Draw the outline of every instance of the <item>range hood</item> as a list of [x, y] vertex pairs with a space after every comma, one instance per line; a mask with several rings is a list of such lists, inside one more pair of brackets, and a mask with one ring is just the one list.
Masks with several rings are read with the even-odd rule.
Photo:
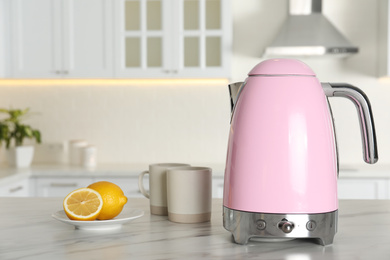
[[266, 48], [264, 55], [266, 57], [301, 56], [337, 56], [341, 57], [350, 55], [358, 52], [358, 47], [352, 45], [341, 33], [322, 13], [322, 0], [289, 0], [289, 14], [281, 30], [271, 45]]

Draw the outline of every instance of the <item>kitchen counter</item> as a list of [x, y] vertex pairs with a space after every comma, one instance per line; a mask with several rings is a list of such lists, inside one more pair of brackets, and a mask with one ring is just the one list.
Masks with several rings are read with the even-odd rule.
[[147, 199], [130, 199], [125, 207], [141, 209], [145, 211], [145, 215], [124, 225], [121, 229], [110, 231], [89, 231], [77, 230], [72, 226], [58, 221], [52, 218], [51, 214], [62, 209], [62, 198], [0, 198], [0, 228], [1, 232], [0, 241], [0, 259], [4, 260], [11, 259], [203, 259], [277, 259], [296, 260], [323, 259], [362, 260], [366, 259], [385, 260], [390, 259], [390, 200], [370, 200], [340, 201], [339, 214], [339, 227], [333, 245], [324, 247], [306, 239], [298, 239], [281, 242], [266, 242], [250, 241], [248, 245], [238, 245], [233, 243], [229, 232], [222, 227], [222, 199], [213, 199], [213, 209], [211, 222], [195, 224], [179, 224], [168, 221], [167, 217], [150, 215]]
[[[52, 178], [61, 177], [97, 177], [101, 176], [108, 177], [119, 177], [130, 176], [137, 177], [143, 171], [148, 169], [148, 164], [100, 164], [96, 167], [90, 168], [65, 164], [37, 164], [27, 168], [19, 169], [5, 165], [0, 165], [0, 184], [4, 184], [8, 182], [27, 177], [48, 177]], [[220, 164], [192, 164], [195, 166], [205, 166], [213, 168], [213, 176], [223, 177], [224, 171], [224, 165]]]
[[[36, 164], [28, 168], [22, 169], [13, 168], [6, 165], [0, 165], [0, 185], [12, 182], [28, 177], [48, 177], [52, 178], [61, 177], [97, 177], [101, 176], [108, 177], [119, 177], [130, 176], [137, 177], [143, 171], [148, 169], [148, 164], [100, 164], [94, 168], [85, 168], [80, 166], [76, 166], [64, 164]], [[339, 177], [347, 179], [360, 178], [373, 178], [390, 179], [390, 165], [374, 164], [376, 165], [344, 165], [340, 166]], [[194, 165], [211, 167], [213, 171], [213, 177], [223, 178], [225, 165], [223, 164], [192, 164]]]
[[[139, 197], [138, 181], [138, 177], [141, 172], [148, 169], [147, 163], [141, 164], [129, 163], [127, 164], [100, 164], [96, 167], [91, 169], [78, 166], [63, 164], [35, 164], [28, 168], [24, 169], [18, 169], [10, 167], [6, 165], [0, 165], [0, 195], [5, 196], [30, 196], [45, 197], [64, 196], [72, 191], [72, 187], [83, 187], [95, 181], [104, 180], [123, 183], [126, 194], [130, 197]], [[339, 199], [390, 199], [390, 165], [382, 164], [377, 164], [373, 165], [341, 165], [339, 175]], [[212, 168], [213, 184], [213, 197], [221, 198], [223, 193], [224, 164], [215, 164], [199, 163], [194, 165], [207, 166]]]
[[[101, 176], [113, 176], [117, 177], [128, 176], [138, 176], [143, 171], [148, 169], [148, 164], [142, 163], [135, 164], [128, 163], [130, 164], [98, 164], [97, 167], [91, 168], [86, 168], [81, 166], [77, 166], [65, 164], [33, 164], [30, 168], [19, 169], [5, 165], [0, 165], [0, 180], [11, 177], [15, 178], [15, 175], [25, 176], [54, 177], [78, 177]], [[354, 165], [340, 165], [339, 178], [390, 178], [390, 165], [377, 163], [373, 165], [364, 164]], [[223, 177], [225, 168], [225, 164], [196, 163], [191, 165], [198, 166], [204, 166], [212, 168], [213, 172], [213, 176], [219, 177]]]

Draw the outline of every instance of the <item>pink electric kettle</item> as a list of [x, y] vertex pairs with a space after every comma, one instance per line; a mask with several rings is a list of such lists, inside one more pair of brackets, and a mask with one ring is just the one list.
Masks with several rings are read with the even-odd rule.
[[223, 226], [232, 233], [235, 243], [246, 244], [250, 238], [255, 237], [270, 239], [315, 238], [322, 245], [332, 244], [337, 230], [338, 201], [337, 194], [338, 160], [332, 113], [327, 98], [335, 96], [348, 98], [356, 105], [360, 121], [364, 159], [368, 163], [375, 163], [378, 158], [374, 123], [368, 98], [361, 90], [348, 84], [320, 83], [315, 74], [307, 65], [300, 61], [291, 59], [272, 59], [260, 63], [251, 70], [245, 82], [229, 85], [232, 104], [232, 112], [225, 173], [223, 203]]

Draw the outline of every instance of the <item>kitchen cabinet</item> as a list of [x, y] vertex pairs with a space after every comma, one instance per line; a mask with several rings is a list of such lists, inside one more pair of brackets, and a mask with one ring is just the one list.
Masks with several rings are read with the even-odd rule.
[[56, 178], [50, 177], [40, 177], [38, 178], [31, 178], [31, 196], [40, 197], [64, 197], [72, 191], [79, 188], [86, 187], [95, 181], [92, 177], [60, 177]]
[[[138, 175], [125, 176], [127, 177], [111, 176], [83, 177], [40, 177], [36, 176], [30, 178], [30, 190], [29, 195], [33, 197], [64, 197], [72, 191], [78, 188], [86, 187], [91, 184], [98, 181], [108, 181], [117, 184], [123, 191], [126, 197], [131, 198], [144, 198], [144, 196], [140, 193], [138, 185]], [[223, 198], [223, 177], [213, 177], [213, 198]], [[148, 187], [148, 179], [145, 177], [145, 187]], [[11, 186], [14, 187], [18, 186], [16, 183]]]
[[213, 177], [212, 182], [212, 197], [215, 198], [223, 198], [224, 181], [224, 177], [223, 175], [221, 176]]
[[121, 188], [124, 193], [125, 196], [129, 198], [144, 198], [144, 197], [140, 192], [138, 186], [138, 176], [132, 176], [130, 177], [101, 177], [95, 178], [94, 182], [101, 181], [108, 181], [113, 183], [117, 185]]
[[[138, 186], [138, 176], [120, 177], [101, 176], [97, 177], [32, 177], [30, 180], [30, 193], [27, 185], [27, 179], [22, 182], [17, 182], [10, 184], [6, 187], [0, 187], [0, 196], [22, 196], [51, 197], [64, 197], [72, 191], [78, 188], [86, 187], [94, 182], [101, 181], [107, 181], [112, 182], [120, 186], [124, 193], [129, 198], [141, 198], [145, 197], [140, 192]], [[376, 178], [340, 178], [338, 181], [338, 199], [390, 199], [390, 182], [388, 179]], [[214, 176], [212, 182], [212, 198], [223, 198], [223, 176]], [[144, 187], [148, 187], [147, 179]]]
[[390, 199], [390, 183], [388, 179], [376, 178], [343, 178], [338, 180], [338, 198], [341, 199]]
[[11, 13], [10, 20], [10, 50], [11, 54], [10, 61], [11, 70], [9, 76], [16, 78], [93, 78], [112, 77], [112, 7], [110, 0], [36, 0], [32, 1], [26, 0], [8, 0], [6, 3]]
[[[390, 199], [390, 182], [389, 178], [349, 178], [343, 177], [338, 179], [338, 198], [341, 199]], [[217, 176], [213, 178], [213, 198], [223, 198], [223, 185], [224, 181], [223, 176]]]
[[143, 197], [138, 188], [138, 176], [124, 177], [106, 177], [102, 176], [96, 177], [71, 177], [32, 177], [30, 181], [31, 190], [30, 195], [37, 197], [64, 197], [72, 191], [79, 188], [86, 187], [91, 184], [98, 181], [108, 181], [116, 184], [121, 187], [126, 197]]
[[27, 197], [30, 195], [29, 190], [29, 182], [28, 178], [22, 178], [22, 179], [9, 183], [1, 185], [0, 186], [0, 197]]
[[229, 76], [229, 63], [231, 48], [231, 40], [230, 1], [214, 0], [173, 0], [169, 1], [157, 0], [122, 0], [114, 2], [115, 15], [115, 71], [116, 77], [147, 78], [178, 78], [190, 78], [201, 77], [212, 78]]
[[[127, 197], [132, 198], [143, 198], [144, 196], [139, 192], [138, 183], [138, 175], [146, 165], [101, 165], [95, 169], [86, 169], [82, 167], [77, 167], [65, 165], [47, 165], [33, 166], [29, 169], [17, 169], [6, 166], [0, 168], [0, 196], [64, 197], [69, 193], [77, 188], [86, 187], [94, 182], [101, 181], [109, 181], [119, 185]], [[338, 180], [338, 195], [339, 199], [390, 199], [390, 183], [389, 170], [385, 165], [374, 170], [365, 169], [345, 168], [340, 171], [340, 177]], [[212, 183], [212, 194], [213, 198], [223, 198], [223, 186], [224, 180], [223, 167], [219, 165], [212, 165], [213, 172]], [[147, 175], [144, 179], [144, 186], [148, 189], [149, 183]]]
[[[341, 199], [390, 199], [390, 181], [386, 178], [339, 178], [338, 181], [338, 198]], [[213, 185], [212, 189], [213, 194], [213, 198], [223, 198], [223, 185], [224, 181], [223, 176], [213, 177]]]
[[19, 78], [200, 78], [225, 78], [229, 76], [231, 45], [231, 29], [230, 0], [120, 0], [116, 1], [104, 0], [1, 0], [0, 5], [6, 15], [2, 16], [4, 27], [0, 27], [0, 52], [7, 54], [0, 64], [0, 77]]

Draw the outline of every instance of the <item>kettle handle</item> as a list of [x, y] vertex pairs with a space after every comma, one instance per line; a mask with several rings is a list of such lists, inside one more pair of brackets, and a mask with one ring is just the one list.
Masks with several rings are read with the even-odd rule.
[[366, 163], [373, 164], [377, 162], [378, 158], [376, 135], [373, 116], [372, 115], [372, 111], [369, 99], [362, 90], [349, 84], [341, 83], [321, 83], [323, 89], [327, 97], [344, 97], [349, 99], [354, 103], [358, 113], [361, 131], [361, 134], [363, 146], [363, 158]]

